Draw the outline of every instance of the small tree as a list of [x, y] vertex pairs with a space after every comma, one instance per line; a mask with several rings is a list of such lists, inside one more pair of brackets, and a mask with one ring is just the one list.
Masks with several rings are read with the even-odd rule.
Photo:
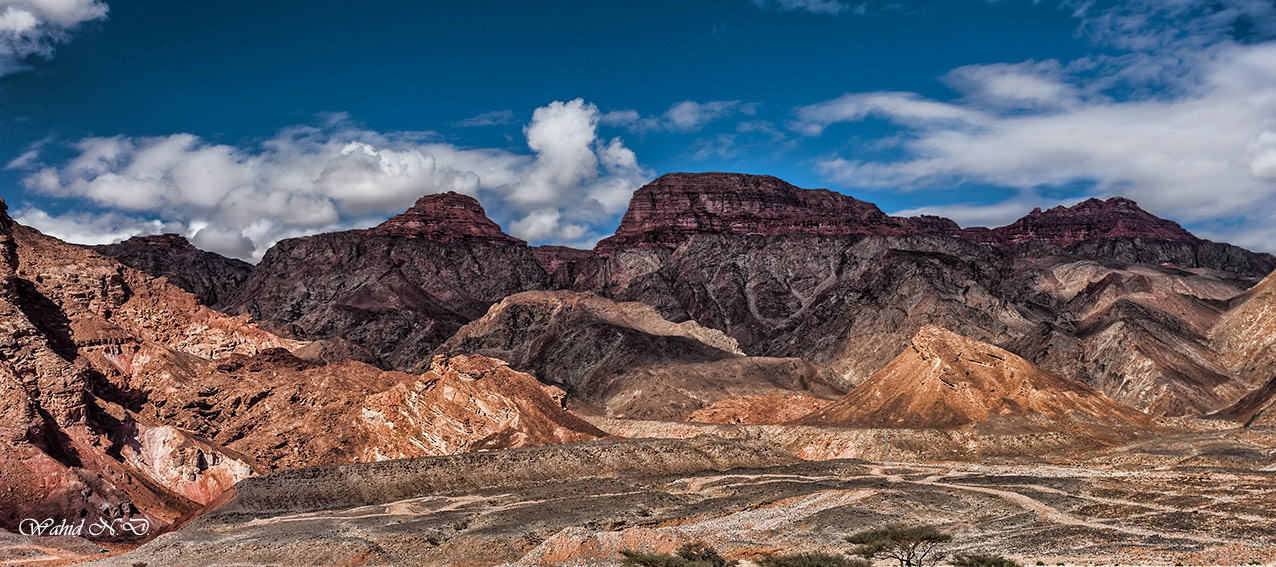
[[949, 562], [955, 567], [1021, 567], [1020, 564], [1008, 558], [999, 555], [989, 554], [961, 554], [953, 557]]
[[854, 558], [854, 559], [839, 555], [820, 553], [806, 553], [791, 555], [768, 555], [758, 560], [757, 564], [761, 567], [870, 567], [870, 563], [863, 559]]
[[879, 557], [898, 560], [900, 567], [924, 567], [936, 565], [944, 556], [938, 546], [951, 541], [952, 537], [932, 526], [900, 523], [892, 523], [879, 528], [859, 532], [846, 538], [848, 542], [857, 545], [849, 553], [869, 560]]
[[626, 567], [733, 567], [739, 564], [734, 560], [729, 561], [724, 558], [712, 547], [702, 542], [692, 542], [682, 545], [675, 555], [663, 554], [650, 554], [625, 550], [619, 551], [623, 557], [622, 565]]

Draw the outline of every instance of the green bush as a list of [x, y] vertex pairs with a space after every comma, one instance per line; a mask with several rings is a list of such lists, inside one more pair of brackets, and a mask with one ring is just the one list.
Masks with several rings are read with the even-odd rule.
[[897, 560], [901, 567], [925, 567], [935, 565], [944, 557], [944, 553], [940, 551], [939, 546], [952, 540], [951, 536], [940, 531], [935, 526], [898, 523], [891, 523], [879, 528], [862, 531], [847, 537], [845, 541], [857, 545], [849, 553], [870, 560], [878, 557]]
[[792, 555], [769, 555], [757, 560], [758, 567], [870, 567], [870, 563], [863, 559], [854, 559], [839, 555], [820, 553], [805, 553]]
[[626, 567], [733, 567], [739, 563], [734, 560], [729, 561], [724, 558], [712, 547], [702, 542], [692, 542], [683, 545], [674, 555], [664, 554], [653, 554], [624, 550], [620, 551], [623, 558], [622, 565]]
[[949, 562], [955, 567], [1020, 567], [1020, 564], [1003, 556], [991, 554], [962, 554], [953, 557]]

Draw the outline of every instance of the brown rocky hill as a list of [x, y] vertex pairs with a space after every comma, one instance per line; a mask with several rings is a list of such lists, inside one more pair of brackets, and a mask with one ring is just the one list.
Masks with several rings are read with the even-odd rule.
[[639, 303], [619, 303], [591, 294], [555, 291], [551, 292], [527, 292], [510, 296], [492, 307], [486, 315], [466, 325], [437, 351], [444, 354], [478, 353], [506, 360], [515, 368], [533, 374], [543, 382], [559, 385], [567, 392], [570, 406], [608, 416], [681, 421], [690, 413], [725, 398], [754, 395], [799, 393], [831, 399], [846, 391], [828, 371], [800, 359], [744, 357], [734, 341], [721, 332], [690, 321], [675, 324], [661, 317], [652, 307]]
[[1146, 415], [1115, 402], [1086, 385], [1052, 375], [1029, 362], [1005, 350], [934, 326], [925, 326], [915, 335], [909, 347], [878, 373], [833, 404], [796, 422], [805, 425], [869, 428], [946, 429], [975, 426], [984, 431], [1050, 430], [1102, 432], [1106, 430], [1142, 431], [1152, 426]]
[[437, 357], [418, 375], [382, 370], [360, 362], [318, 364], [302, 360], [281, 349], [250, 356], [237, 355], [204, 365], [192, 381], [171, 386], [162, 403], [147, 404], [138, 411], [144, 419], [173, 425], [247, 456], [257, 469], [268, 470], [459, 453], [479, 450], [577, 442], [600, 438], [605, 434], [562, 408], [562, 391], [508, 367], [504, 362], [480, 356]]
[[182, 236], [175, 234], [162, 234], [149, 236], [136, 236], [118, 243], [91, 247], [97, 252], [116, 259], [125, 265], [147, 274], [165, 278], [171, 283], [195, 295], [206, 306], [218, 306], [229, 300], [246, 280], [254, 267], [249, 263], [196, 248]]
[[13, 222], [0, 207], [0, 409], [0, 528], [12, 528], [21, 518], [135, 518], [162, 526], [216, 498], [222, 491], [251, 474], [287, 467], [594, 439], [604, 434], [561, 409], [562, 393], [489, 358], [467, 357], [437, 360], [418, 375], [387, 372], [354, 361], [322, 366], [287, 354], [304, 344], [263, 331], [244, 316], [232, 317], [204, 307], [192, 294], [80, 246], [70, 245]]
[[482, 315], [490, 305], [513, 293], [549, 287], [549, 277], [527, 245], [502, 233], [473, 198], [452, 193], [422, 197], [411, 209], [371, 229], [322, 234], [282, 241], [269, 250], [228, 307], [229, 312], [248, 314], [282, 333], [303, 340], [341, 339], [363, 351], [359, 357], [385, 368], [408, 370], [429, 359], [430, 352], [466, 323]]
[[1030, 279], [1018, 284], [1033, 289], [1036, 304], [1049, 306], [1052, 316], [1034, 331], [1004, 346], [1058, 375], [1088, 383], [1121, 402], [1158, 415], [1200, 415], [1228, 406], [1253, 386], [1232, 376], [1206, 335], [1225, 309], [1229, 299], [1245, 290], [1245, 281], [1221, 277], [1208, 271], [1197, 273], [1162, 266], [1117, 264], [1045, 258], [1015, 272]]
[[1210, 331], [1210, 336], [1226, 367], [1246, 382], [1260, 386], [1235, 403], [1219, 413], [1219, 417], [1234, 419], [1248, 425], [1276, 426], [1276, 271], [1246, 293], [1235, 300], [1233, 305]]
[[1276, 377], [1276, 271], [1233, 301], [1231, 307], [1208, 332], [1214, 347], [1222, 356], [1224, 365], [1242, 379], [1251, 384], [1262, 384]]
[[24, 517], [84, 518], [91, 523], [100, 518], [135, 518], [163, 524], [192, 509], [253, 471], [246, 458], [166, 424], [133, 420], [127, 408], [152, 396], [142, 385], [166, 375], [168, 381], [179, 380], [191, 365], [215, 357], [294, 345], [247, 323], [201, 306], [193, 295], [78, 246], [67, 244], [12, 222], [0, 203], [0, 243], [4, 253], [0, 323], [5, 329], [0, 350], [0, 405], [6, 408], [0, 451], [0, 525], [9, 527]]

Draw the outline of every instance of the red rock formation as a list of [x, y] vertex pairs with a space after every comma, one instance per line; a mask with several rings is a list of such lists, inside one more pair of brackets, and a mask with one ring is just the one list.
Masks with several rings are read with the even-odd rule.
[[823, 189], [808, 190], [795, 187], [775, 177], [727, 173], [672, 173], [660, 177], [636, 191], [615, 235], [600, 241], [595, 250], [603, 255], [622, 248], [639, 247], [675, 247], [696, 234], [757, 234], [761, 235], [802, 234], [816, 235], [891, 234], [955, 235], [961, 230], [953, 221], [937, 217], [921, 217], [905, 218], [888, 216], [874, 205], [846, 195]]
[[362, 232], [366, 234], [407, 238], [424, 238], [447, 243], [475, 240], [495, 243], [525, 246], [526, 242], [503, 233], [498, 225], [487, 217], [483, 207], [472, 197], [452, 192], [424, 195], [408, 210], [389, 219], [377, 226]]
[[1070, 431], [1079, 428], [1100, 432], [1107, 430], [1139, 431], [1151, 428], [1150, 420], [1141, 413], [1111, 400], [1088, 386], [1047, 373], [1029, 362], [1003, 349], [959, 335], [935, 326], [926, 326], [915, 336], [910, 347], [879, 372], [832, 405], [797, 421], [805, 425], [870, 428], [948, 429], [974, 425], [1000, 432], [1046, 430]]
[[1264, 275], [1276, 267], [1276, 258], [1196, 238], [1175, 222], [1153, 216], [1128, 199], [1118, 197], [1105, 200], [1091, 199], [1070, 207], [1057, 207], [1044, 211], [1038, 209], [1016, 222], [1000, 228], [975, 227], [963, 229], [949, 219], [931, 216], [891, 217], [872, 204], [824, 189], [800, 189], [771, 176], [720, 173], [673, 173], [661, 177], [636, 191], [615, 235], [601, 241], [594, 250], [604, 257], [624, 248], [676, 248], [697, 234], [740, 235], [872, 235], [954, 237], [998, 246], [1016, 255], [1037, 256], [1066, 253], [1087, 258], [1220, 269], [1251, 276]]
[[993, 229], [974, 228], [963, 232], [963, 236], [973, 240], [1001, 245], [1012, 245], [1030, 242], [1047, 242], [1064, 248], [1083, 241], [1096, 238], [1142, 238], [1159, 240], [1192, 242], [1200, 240], [1175, 222], [1154, 216], [1141, 208], [1132, 200], [1120, 197], [1115, 197], [1105, 200], [1092, 198], [1069, 207], [1057, 206], [1044, 211], [1038, 208], [1012, 224]]

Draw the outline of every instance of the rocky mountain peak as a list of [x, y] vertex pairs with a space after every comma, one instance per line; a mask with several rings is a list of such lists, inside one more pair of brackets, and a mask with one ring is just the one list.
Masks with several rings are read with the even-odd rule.
[[486, 216], [485, 210], [474, 197], [451, 192], [423, 196], [405, 212], [394, 216], [377, 226], [367, 230], [366, 234], [428, 239], [447, 243], [463, 241], [483, 241], [502, 244], [525, 245], [524, 241], [505, 234], [497, 224]]
[[696, 234], [748, 234], [771, 235], [796, 234], [827, 235], [870, 234], [955, 234], [960, 230], [953, 221], [936, 217], [899, 218], [887, 215], [874, 205], [843, 194], [823, 189], [801, 189], [772, 176], [713, 172], [709, 173], [673, 173], [662, 176], [636, 191], [615, 235], [600, 242], [596, 249], [603, 252], [630, 247], [674, 247]]
[[1196, 237], [1184, 229], [1176, 222], [1160, 218], [1142, 209], [1135, 201], [1120, 196], [1103, 200], [1092, 198], [1070, 206], [1058, 206], [1045, 210], [1038, 208], [1012, 224], [985, 232], [991, 238], [976, 236], [975, 239], [1005, 244], [1012, 244], [1031, 241], [1045, 241], [1064, 247], [1093, 238], [1144, 238], [1174, 241], [1197, 241]]

